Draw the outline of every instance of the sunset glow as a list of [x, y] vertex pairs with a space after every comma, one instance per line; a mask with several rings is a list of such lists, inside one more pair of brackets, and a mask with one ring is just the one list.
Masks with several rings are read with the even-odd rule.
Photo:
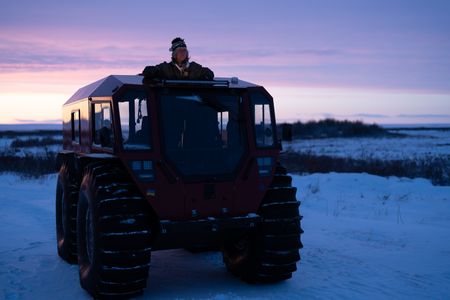
[[172, 38], [180, 36], [185, 38], [190, 51], [191, 59], [211, 68], [219, 78], [236, 76], [244, 80], [264, 85], [275, 98], [278, 118], [283, 121], [309, 120], [330, 117], [381, 123], [450, 123], [450, 17], [450, 3], [446, 1], [383, 1], [372, 2], [351, 1], [343, 3], [339, 1], [247, 1], [243, 3], [236, 0], [218, 3], [204, 0], [189, 3], [180, 1], [152, 4], [147, 1], [134, 1], [129, 3], [104, 1], [64, 3], [46, 0], [37, 2], [13, 1], [2, 3], [0, 14], [0, 124], [29, 123], [61, 123], [61, 106], [78, 88], [111, 74], [139, 74], [145, 66], [169, 60], [169, 45]]

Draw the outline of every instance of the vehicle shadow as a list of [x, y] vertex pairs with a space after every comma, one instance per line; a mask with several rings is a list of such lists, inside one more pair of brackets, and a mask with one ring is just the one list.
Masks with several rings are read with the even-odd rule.
[[222, 256], [220, 252], [204, 252], [195, 254], [185, 250], [180, 249], [178, 250], [172, 250], [160, 251], [152, 253], [152, 258], [149, 275], [148, 285], [143, 295], [135, 299], [153, 299], [198, 298], [202, 299], [206, 298], [219, 299], [242, 298], [272, 298], [276, 294], [281, 293], [286, 292], [286, 282], [266, 285], [256, 284], [248, 284], [233, 276], [226, 268], [222, 261]]

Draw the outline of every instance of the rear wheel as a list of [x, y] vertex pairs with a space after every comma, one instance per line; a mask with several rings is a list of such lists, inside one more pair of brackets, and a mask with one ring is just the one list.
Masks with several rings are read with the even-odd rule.
[[131, 182], [127, 175], [119, 165], [99, 163], [95, 163], [88, 166], [81, 185], [78, 207], [78, 256], [80, 285], [96, 298], [125, 298], [140, 294], [146, 286], [147, 282], [151, 251], [152, 227], [151, 221], [152, 216], [148, 204]]
[[58, 177], [56, 192], [56, 205], [55, 209], [56, 217], [56, 230], [58, 255], [69, 263], [73, 264], [77, 263], [76, 225], [77, 211], [77, 205], [79, 192], [79, 188], [73, 173], [72, 175], [68, 164], [64, 163], [61, 167]]
[[238, 240], [228, 241], [223, 248], [223, 259], [229, 271], [249, 282], [275, 282], [291, 278], [293, 272], [297, 270], [296, 264], [300, 259], [299, 249], [303, 247], [300, 238], [302, 231], [300, 224], [301, 217], [298, 208], [300, 203], [296, 199], [296, 188], [291, 186], [291, 177], [286, 174], [286, 169], [278, 166], [273, 181], [264, 198], [258, 213], [263, 219], [258, 229], [248, 232]]

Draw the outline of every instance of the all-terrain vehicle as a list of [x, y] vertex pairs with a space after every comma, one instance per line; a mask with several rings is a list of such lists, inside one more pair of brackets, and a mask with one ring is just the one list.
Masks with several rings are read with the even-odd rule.
[[147, 284], [151, 252], [164, 249], [216, 249], [222, 251], [224, 262], [229, 271], [248, 282], [274, 282], [290, 278], [295, 270], [299, 256], [301, 228], [296, 188], [291, 185], [292, 179], [278, 162], [280, 146], [277, 136], [273, 99], [263, 87], [234, 78], [217, 78], [213, 81], [160, 81], [142, 85], [142, 76], [109, 76], [79, 89], [63, 106], [63, 151], [58, 154], [58, 177], [56, 195], [56, 226], [58, 255], [70, 263], [79, 263], [80, 285], [96, 298], [121, 297], [125, 298], [141, 293]]

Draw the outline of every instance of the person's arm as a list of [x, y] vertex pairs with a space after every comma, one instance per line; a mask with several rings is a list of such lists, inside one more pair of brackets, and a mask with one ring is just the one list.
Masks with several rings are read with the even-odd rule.
[[202, 67], [201, 72], [201, 78], [204, 80], [212, 80], [214, 79], [214, 75], [213, 71], [206, 67]]
[[158, 69], [157, 66], [146, 66], [142, 72], [141, 74], [145, 77], [156, 77], [154, 76], [158, 73]]
[[163, 62], [163, 63], [153, 66], [146, 66], [142, 72], [143, 77], [144, 75], [143, 83], [150, 82], [151, 82], [156, 79], [166, 79], [165, 68], [167, 68], [167, 63]]
[[195, 80], [213, 80], [214, 78], [214, 73], [208, 68], [204, 67], [201, 65], [197, 63], [193, 62], [191, 62], [189, 67], [189, 71], [190, 75], [189, 78]]

